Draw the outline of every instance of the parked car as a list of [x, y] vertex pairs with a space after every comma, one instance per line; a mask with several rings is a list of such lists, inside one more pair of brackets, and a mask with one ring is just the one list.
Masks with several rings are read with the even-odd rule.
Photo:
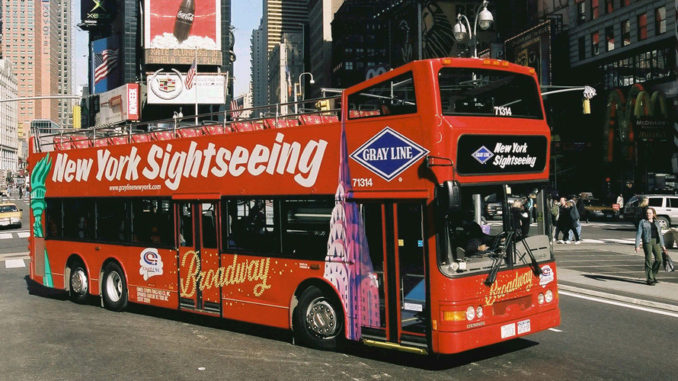
[[636, 226], [640, 219], [645, 217], [642, 213], [639, 206], [643, 199], [648, 198], [648, 207], [653, 207], [656, 211], [656, 215], [660, 225], [663, 229], [667, 229], [673, 225], [678, 225], [678, 195], [658, 194], [651, 194], [647, 195], [637, 195], [632, 197], [627, 203], [624, 208], [624, 216], [625, 220], [632, 221]]
[[0, 197], [9, 197], [9, 193], [8, 189], [4, 188], [3, 188], [1, 189], [0, 190]]
[[594, 198], [583, 199], [584, 204], [587, 215], [585, 217], [589, 219], [613, 219], [617, 214], [612, 205], [605, 203], [598, 199]]
[[0, 203], [0, 227], [16, 226], [20, 228], [22, 224], [21, 222], [22, 216], [22, 210], [17, 207], [15, 203], [2, 202], [4, 203]]

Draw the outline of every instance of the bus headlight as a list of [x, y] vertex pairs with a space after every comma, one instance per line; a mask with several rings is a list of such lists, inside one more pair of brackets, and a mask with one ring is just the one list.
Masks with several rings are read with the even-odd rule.
[[469, 306], [466, 311], [466, 316], [467, 320], [471, 321], [472, 320], [475, 318], [475, 309], [473, 306]]
[[553, 294], [551, 290], [547, 290], [545, 294], [545, 299], [547, 303], [550, 303], [553, 299]]
[[545, 300], [544, 294], [540, 293], [539, 292], [537, 299], [538, 297], [538, 302], [539, 304], [543, 304], [544, 302], [544, 298]]
[[476, 310], [476, 315], [479, 319], [483, 317], [483, 311], [482, 306], [478, 306]]

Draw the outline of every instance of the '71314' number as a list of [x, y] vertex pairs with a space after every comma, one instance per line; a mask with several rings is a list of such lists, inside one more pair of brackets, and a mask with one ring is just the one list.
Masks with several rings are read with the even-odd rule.
[[353, 186], [356, 187], [371, 187], [373, 186], [373, 182], [372, 178], [353, 178]]

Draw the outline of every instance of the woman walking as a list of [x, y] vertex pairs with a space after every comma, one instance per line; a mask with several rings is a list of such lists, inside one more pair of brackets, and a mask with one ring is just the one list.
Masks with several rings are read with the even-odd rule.
[[[657, 284], [656, 275], [662, 263], [662, 250], [665, 254], [667, 252], [659, 224], [656, 219], [656, 210], [650, 207], [646, 209], [645, 219], [639, 220], [635, 243], [635, 253], [639, 251], [640, 244], [642, 239], [643, 248], [645, 255], [645, 263], [646, 283], [649, 285]], [[651, 262], [653, 254], [655, 259], [654, 263]]]

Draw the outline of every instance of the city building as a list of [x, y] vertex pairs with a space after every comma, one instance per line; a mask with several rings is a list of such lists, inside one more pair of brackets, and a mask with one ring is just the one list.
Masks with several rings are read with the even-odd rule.
[[[269, 81], [269, 96], [268, 103], [271, 104], [293, 102], [295, 93], [294, 88], [299, 76], [303, 71], [304, 67], [304, 57], [301, 42], [304, 36], [299, 32], [291, 32], [289, 33], [284, 33], [281, 41], [272, 50], [269, 54], [269, 71], [268, 75]], [[284, 105], [279, 112], [286, 114], [293, 111]], [[276, 112], [273, 110], [266, 110], [270, 112]]]
[[608, 191], [617, 193], [628, 188], [636, 192], [656, 191], [676, 185], [666, 183], [667, 174], [678, 175], [678, 148], [674, 126], [678, 124], [678, 92], [676, 48], [678, 43], [676, 16], [678, 4], [673, 0], [620, 1], [602, 0], [575, 1], [569, 0], [569, 57], [572, 78], [596, 87], [598, 95], [592, 104], [592, 118], [589, 123], [572, 125], [573, 132], [594, 131], [593, 135], [582, 133], [584, 140], [589, 139], [592, 143], [587, 155], [579, 157], [590, 163], [603, 163], [591, 169], [601, 182], [605, 180]]
[[305, 93], [310, 95], [306, 98], [314, 98], [321, 97], [321, 88], [328, 88], [332, 86], [331, 75], [332, 77], [332, 34], [331, 23], [336, 12], [345, 0], [310, 0], [308, 5], [309, 9], [309, 31], [308, 35], [309, 47], [308, 51], [309, 59], [308, 71], [314, 75], [315, 84], [311, 87], [307, 82], [305, 88]]
[[387, 0], [366, 1], [362, 0], [346, 0], [335, 14], [332, 23], [332, 87], [345, 88], [382, 73], [391, 68], [387, 54], [389, 46], [388, 18], [377, 16], [379, 12], [384, 10], [391, 2]]
[[[13, 0], [3, 0], [3, 34], [2, 45], [3, 57], [8, 59], [13, 65], [13, 70], [17, 79], [17, 97], [32, 97], [59, 94], [59, 77], [64, 75], [58, 71], [65, 66], [59, 66], [59, 51], [63, 43], [58, 26], [59, 2], [53, 2]], [[26, 141], [28, 134], [31, 120], [39, 118], [58, 120], [59, 100], [55, 99], [44, 99], [40, 100], [30, 100], [18, 102], [18, 135], [20, 141]], [[21, 157], [25, 156], [25, 152], [20, 152]]]
[[250, 42], [251, 52], [250, 62], [251, 67], [252, 107], [260, 107], [266, 105], [268, 101], [268, 58], [265, 32], [263, 28], [263, 20], [262, 18], [259, 28], [253, 30]]
[[271, 52], [283, 38], [283, 34], [289, 32], [296, 32], [300, 31], [304, 32], [306, 24], [308, 20], [308, 0], [263, 0], [263, 29], [266, 35], [267, 52]]
[[[56, 5], [55, 23], [57, 34], [57, 42], [56, 46], [57, 50], [56, 64], [57, 68], [57, 86], [55, 95], [72, 95], [73, 73], [74, 75], [72, 54], [73, 48], [73, 24], [71, 8], [71, 1], [61, 0], [57, 0]], [[57, 122], [62, 126], [72, 126], [73, 122], [72, 107], [75, 102], [71, 99], [65, 99], [57, 99]]]
[[[18, 134], [17, 128], [18, 124], [17, 102], [0, 102], [0, 170], [4, 170], [14, 172], [17, 170], [19, 153]], [[6, 59], [0, 59], [0, 101], [15, 98], [17, 97], [17, 82], [11, 63]]]

